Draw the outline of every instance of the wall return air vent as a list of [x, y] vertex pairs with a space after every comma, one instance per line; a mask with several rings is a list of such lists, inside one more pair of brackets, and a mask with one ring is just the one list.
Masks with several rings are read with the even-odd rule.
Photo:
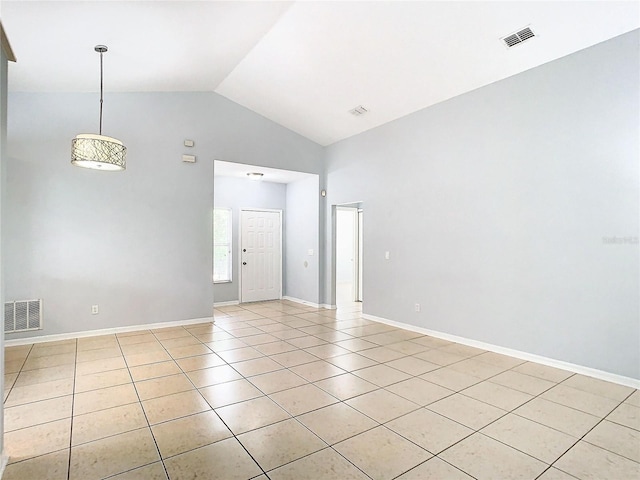
[[12, 333], [34, 330], [38, 330], [42, 328], [42, 299], [34, 299], [36, 300], [13, 301], [4, 303], [4, 333]]
[[535, 32], [532, 30], [530, 26], [521, 29], [516, 32], [501, 38], [501, 40], [507, 48], [511, 48], [528, 40], [536, 36]]

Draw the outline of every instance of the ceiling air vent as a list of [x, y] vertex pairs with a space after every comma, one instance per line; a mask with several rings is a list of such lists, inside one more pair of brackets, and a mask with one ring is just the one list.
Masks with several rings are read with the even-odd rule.
[[516, 32], [501, 38], [507, 48], [511, 48], [532, 38], [536, 36], [532, 29], [530, 27], [526, 27]]
[[360, 105], [349, 111], [349, 113], [355, 116], [360, 116], [366, 114], [368, 111], [369, 110], [361, 105]]

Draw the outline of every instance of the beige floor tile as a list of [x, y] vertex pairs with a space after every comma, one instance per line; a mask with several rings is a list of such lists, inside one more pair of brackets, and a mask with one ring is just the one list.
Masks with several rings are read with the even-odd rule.
[[288, 352], [274, 355], [273, 354], [270, 358], [285, 367], [290, 368], [294, 366], [300, 365], [317, 361], [318, 358], [302, 350], [296, 350]]
[[339, 375], [315, 382], [315, 385], [337, 398], [341, 400], [345, 400], [371, 391], [375, 390], [379, 387], [357, 376], [350, 373], [344, 373], [346, 374]]
[[573, 373], [563, 370], [531, 362], [527, 362], [513, 368], [514, 371], [557, 383], [566, 379], [573, 375]]
[[182, 336], [166, 339], [159, 339], [161, 344], [167, 349], [178, 347], [202, 344], [199, 340], [187, 332], [183, 330], [186, 334]]
[[346, 340], [337, 342], [334, 344], [353, 352], [359, 352], [368, 349], [377, 347], [380, 345], [358, 338]]
[[[58, 366], [28, 371], [24, 371], [20, 373], [13, 387], [20, 387], [28, 385], [32, 385], [38, 383], [49, 382], [54, 380], [74, 378], [74, 365], [63, 365]], [[8, 371], [5, 373], [13, 373]]]
[[299, 416], [298, 420], [329, 445], [332, 445], [370, 429], [376, 427], [378, 423], [344, 403], [340, 402]]
[[603, 479], [635, 479], [640, 478], [640, 464], [611, 452], [585, 442], [581, 441], [555, 463], [554, 467], [562, 471], [570, 474], [582, 480]]
[[376, 361], [356, 353], [347, 353], [349, 354], [328, 358], [326, 361], [348, 372], [350, 372], [378, 364]]
[[165, 350], [163, 346], [157, 341], [148, 342], [128, 345], [123, 345], [120, 347], [124, 355], [132, 355], [148, 353], [155, 352], [164, 352]]
[[451, 390], [458, 391], [462, 390], [482, 381], [483, 380], [468, 374], [459, 372], [448, 367], [443, 367], [443, 368], [429, 372], [420, 376], [423, 379]]
[[67, 340], [58, 342], [48, 342], [35, 344], [31, 350], [28, 358], [37, 357], [45, 357], [76, 352], [76, 339]]
[[640, 408], [627, 403], [623, 403], [616, 408], [612, 413], [607, 416], [607, 419], [615, 423], [629, 427], [640, 431]]
[[14, 387], [9, 394], [5, 403], [5, 408], [32, 402], [73, 394], [73, 378], [67, 379], [57, 380], [19, 387]]
[[255, 462], [238, 442], [235, 438], [229, 438], [185, 453], [165, 460], [165, 464], [171, 480], [191, 480], [195, 478], [205, 480], [245, 480], [259, 475], [262, 471]]
[[140, 429], [90, 442], [72, 448], [70, 465], [69, 480], [97, 480], [157, 461], [159, 457], [157, 449], [149, 428]]
[[248, 345], [254, 346], [258, 346], [258, 345], [271, 343], [279, 340], [278, 338], [271, 335], [267, 333], [261, 333], [257, 335], [253, 335], [245, 337], [241, 337], [243, 342], [244, 342]]
[[387, 423], [386, 426], [390, 429], [415, 443], [433, 454], [437, 454], [464, 438], [472, 434], [473, 430], [436, 413], [423, 408], [405, 415]]
[[288, 339], [287, 341], [293, 345], [299, 348], [304, 349], [311, 347], [328, 344], [325, 341], [317, 337], [311, 335], [307, 335], [307, 336]]
[[634, 390], [634, 388], [629, 387], [590, 377], [584, 375], [576, 374], [564, 381], [562, 385], [570, 387], [621, 402], [627, 398]]
[[475, 430], [482, 428], [507, 413], [506, 411], [477, 400], [470, 398], [460, 394], [456, 394], [430, 404], [427, 408], [433, 411]]
[[19, 360], [15, 360], [5, 361], [4, 369], [5, 373], [18, 373], [20, 372], [25, 361], [24, 359], [17, 359]]
[[639, 390], [635, 390], [633, 394], [631, 394], [626, 400], [625, 398], [625, 403], [638, 407], [640, 407], [640, 392]]
[[86, 337], [77, 339], [77, 349], [78, 353], [91, 350], [98, 349], [107, 349], [111, 348], [118, 347], [118, 343], [115, 335], [100, 335], [102, 336]]
[[264, 333], [256, 327], [249, 326], [247, 323], [244, 328], [235, 328], [230, 330], [233, 336], [237, 338], [241, 338], [244, 343], [245, 339], [252, 336], [257, 335]]
[[160, 351], [149, 352], [147, 353], [141, 353], [129, 355], [125, 355], [125, 360], [129, 368], [137, 366], [157, 363], [161, 362], [170, 361], [171, 358], [167, 352], [158, 350]]
[[32, 343], [27, 345], [5, 347], [5, 361], [14, 361], [19, 360], [24, 361], [33, 347]]
[[510, 369], [527, 362], [524, 360], [513, 357], [492, 352], [485, 352], [473, 358], [476, 360], [491, 364], [506, 369]]
[[487, 381], [508, 387], [535, 396], [539, 395], [556, 385], [557, 383], [509, 370], [491, 378]]
[[285, 341], [279, 340], [273, 342], [264, 344], [256, 345], [255, 348], [257, 350], [261, 353], [265, 355], [273, 355], [287, 352], [292, 351], [297, 349], [297, 347]]
[[18, 373], [12, 373], [10, 374], [5, 374], [4, 377], [4, 390], [7, 395], [15, 383], [16, 380], [18, 376]]
[[33, 356], [29, 356], [22, 368], [23, 371], [27, 371], [56, 366], [74, 364], [76, 360], [75, 350], [73, 353], [68, 353], [55, 355], [34, 357]]
[[353, 374], [370, 382], [381, 387], [385, 387], [389, 385], [403, 381], [411, 377], [411, 376], [405, 373], [387, 366], [380, 364], [355, 371]]
[[358, 354], [376, 362], [382, 363], [398, 359], [406, 356], [404, 353], [384, 347], [376, 346], [376, 347], [360, 351]]
[[443, 366], [447, 366], [463, 360], [467, 358], [466, 356], [445, 352], [438, 348], [436, 348], [414, 355], [418, 358]]
[[246, 379], [239, 379], [241, 380], [231, 381], [203, 388], [199, 390], [212, 408], [216, 408], [262, 396], [264, 394]]
[[290, 367], [290, 370], [309, 381], [314, 382], [327, 378], [339, 375], [345, 373], [345, 371], [326, 361], [322, 360], [318, 360], [318, 361], [296, 366]]
[[506, 368], [497, 366], [487, 363], [478, 360], [474, 357], [456, 363], [449, 366], [450, 369], [482, 379], [487, 379], [505, 371]]
[[315, 336], [327, 342], [331, 342], [333, 343], [341, 341], [346, 340], [352, 339], [353, 337], [343, 332], [333, 330], [325, 333], [316, 334]]
[[67, 480], [68, 476], [69, 448], [51, 453], [17, 463], [14, 463], [7, 466], [2, 476], [2, 480], [34, 480], [38, 479], [57, 480]]
[[173, 375], [181, 373], [181, 371], [177, 363], [172, 360], [168, 361], [138, 366], [130, 367], [131, 376], [134, 381], [138, 382], [150, 379]]
[[75, 381], [75, 393], [80, 393], [98, 389], [131, 383], [132, 380], [128, 369], [120, 369], [82, 376], [76, 376]]
[[207, 403], [197, 390], [190, 390], [192, 391], [183, 392], [147, 400], [142, 402], [143, 407], [149, 423], [151, 425], [202, 412], [211, 409]]
[[572, 476], [553, 467], [548, 468], [543, 474], [539, 476], [536, 480], [576, 480], [576, 477]]
[[240, 379], [243, 378], [236, 370], [228, 365], [221, 365], [219, 366], [204, 369], [191, 371], [186, 374], [196, 387], [201, 388]]
[[275, 393], [269, 396], [289, 413], [294, 416], [314, 410], [337, 402], [339, 400], [325, 392], [314, 385], [308, 384]]
[[140, 401], [139, 400], [133, 384], [126, 384], [117, 386], [104, 388], [76, 394], [74, 400], [74, 415], [80, 415], [96, 411], [136, 402]]
[[383, 389], [380, 389], [375, 391], [347, 400], [347, 404], [380, 423], [384, 423], [419, 408], [421, 406]]
[[415, 377], [386, 387], [386, 389], [421, 406], [424, 406], [456, 393], [451, 390], [445, 388], [417, 377]]
[[411, 341], [427, 346], [432, 349], [440, 348], [440, 347], [452, 344], [452, 342], [434, 337], [428, 336], [422, 336], [412, 339]]
[[640, 463], [640, 431], [636, 430], [604, 420], [600, 423], [583, 438], [583, 440], [597, 446], [605, 449], [632, 460]]
[[238, 348], [221, 352], [218, 354], [225, 362], [229, 363], [233, 363], [259, 358], [264, 356], [261, 352], [250, 346]]
[[236, 338], [224, 340], [218, 340], [211, 342], [205, 344], [214, 352], [219, 354], [221, 352], [238, 348], [246, 347], [248, 345]]
[[167, 351], [170, 354], [172, 358], [176, 359], [189, 357], [207, 354], [211, 353], [211, 349], [209, 349], [206, 345], [202, 344], [198, 344], [196, 345], [191, 345], [178, 347], [168, 348]]
[[225, 361], [216, 354], [215, 353], [205, 354], [205, 355], [190, 357], [179, 359], [175, 362], [186, 372], [219, 366], [225, 365]]
[[261, 357], [255, 359], [234, 363], [233, 368], [237, 370], [241, 374], [246, 377], [263, 374], [265, 373], [282, 369], [281, 365], [267, 357]]
[[589, 414], [552, 402], [540, 398], [536, 398], [515, 410], [514, 413], [521, 416], [568, 434], [575, 437], [581, 437], [598, 423], [599, 418]]
[[[388, 346], [391, 344], [397, 343], [398, 339], [393, 335], [385, 332], [374, 334], [361, 337], [361, 339], [375, 344], [381, 346]], [[345, 332], [349, 333], [350, 329]]]
[[146, 380], [134, 383], [134, 385], [138, 393], [140, 400], [145, 400], [175, 393], [191, 390], [195, 388], [186, 375], [181, 373], [181, 374]]
[[290, 419], [242, 434], [237, 438], [251, 455], [265, 471], [271, 470], [285, 464], [325, 448], [326, 444], [294, 419]]
[[157, 443], [162, 458], [167, 458], [231, 437], [232, 433], [213, 410], [204, 412], [152, 426], [152, 432]]
[[488, 479], [530, 479], [535, 478], [547, 468], [546, 464], [497, 441], [478, 433], [476, 433], [458, 443], [439, 455], [439, 457], [479, 480]]
[[5, 453], [9, 458], [9, 463], [15, 463], [27, 459], [64, 449], [69, 448], [71, 431], [71, 419], [69, 418], [9, 432], [4, 433], [4, 445]]
[[142, 428], [147, 426], [147, 422], [140, 403], [132, 403], [126, 405], [98, 411], [82, 415], [77, 415], [73, 417], [72, 432], [72, 446], [97, 440], [105, 437], [122, 433]]
[[579, 440], [576, 438], [531, 420], [513, 414], [509, 414], [484, 428], [481, 433], [511, 446], [548, 464], [552, 464], [573, 445]]
[[120, 333], [116, 334], [118, 341], [121, 346], [131, 345], [143, 343], [157, 343], [156, 337], [148, 330], [146, 331], [141, 331]]
[[317, 346], [308, 348], [307, 347], [306, 351], [322, 359], [326, 360], [330, 358], [351, 353], [351, 351], [333, 344], [325, 344]]
[[125, 368], [127, 367], [123, 357], [113, 357], [79, 363], [76, 366], [76, 375], [84, 375]]
[[440, 365], [434, 364], [418, 358], [409, 356], [401, 358], [386, 363], [386, 365], [411, 375], [416, 376], [441, 368]]
[[137, 468], [109, 478], [109, 480], [167, 480], [166, 473], [162, 462], [157, 462], [141, 467]]
[[485, 350], [480, 349], [473, 347], [457, 343], [453, 343], [439, 348], [441, 351], [457, 355], [461, 355], [467, 358], [473, 357], [486, 352]]
[[107, 358], [114, 358], [123, 356], [123, 355], [119, 347], [117, 345], [112, 347], [78, 351], [77, 356], [77, 360], [80, 364], [82, 362], [99, 360]]
[[620, 402], [618, 401], [562, 385], [558, 385], [544, 393], [539, 397], [547, 400], [577, 409], [590, 414], [603, 417], [615, 409]]
[[361, 480], [370, 479], [368, 477], [332, 449], [327, 448], [283, 466], [269, 472], [269, 477], [273, 480], [298, 480], [304, 478], [320, 480]]
[[157, 329], [153, 329], [152, 332], [157, 340], [161, 341], [173, 339], [184, 338], [189, 338], [193, 337], [192, 331], [188, 330], [181, 326], [179, 327], [173, 327]]
[[384, 480], [391, 479], [415, 467], [431, 457], [431, 454], [398, 435], [385, 427], [381, 426], [334, 445], [336, 450], [351, 462], [371, 477], [377, 480]]
[[415, 468], [397, 478], [397, 480], [472, 480], [472, 478], [460, 470], [436, 457], [433, 457]]
[[53, 421], [71, 417], [72, 411], [73, 395], [66, 396], [29, 403], [11, 407], [4, 409], [4, 431], [7, 432], [46, 423]]
[[251, 377], [250, 381], [262, 391], [266, 394], [270, 394], [291, 388], [303, 385], [309, 382], [305, 379], [286, 369], [283, 369]]
[[427, 351], [429, 347], [410, 341], [403, 341], [399, 342], [386, 345], [387, 348], [400, 352], [406, 355], [413, 355]]
[[243, 433], [275, 423], [290, 418], [289, 414], [267, 396], [260, 397], [226, 406], [216, 409], [216, 412], [235, 435]]
[[460, 392], [462, 394], [476, 399], [508, 411], [512, 410], [532, 399], [534, 396], [503, 386], [486, 381], [472, 386]]

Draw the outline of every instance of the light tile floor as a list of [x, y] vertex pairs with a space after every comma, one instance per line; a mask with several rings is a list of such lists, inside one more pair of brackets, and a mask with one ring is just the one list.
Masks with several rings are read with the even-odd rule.
[[317, 310], [283, 300], [216, 309], [215, 322], [5, 348], [5, 447], [10, 459], [3, 480], [184, 479], [504, 479], [640, 479], [640, 394], [634, 389], [364, 320], [357, 305], [333, 311]]

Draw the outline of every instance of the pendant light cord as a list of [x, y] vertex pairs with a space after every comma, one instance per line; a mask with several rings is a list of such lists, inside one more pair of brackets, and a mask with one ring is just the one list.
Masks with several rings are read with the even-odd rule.
[[100, 113], [99, 130], [99, 134], [102, 135], [102, 125], [103, 103], [103, 53], [101, 50], [100, 55]]

